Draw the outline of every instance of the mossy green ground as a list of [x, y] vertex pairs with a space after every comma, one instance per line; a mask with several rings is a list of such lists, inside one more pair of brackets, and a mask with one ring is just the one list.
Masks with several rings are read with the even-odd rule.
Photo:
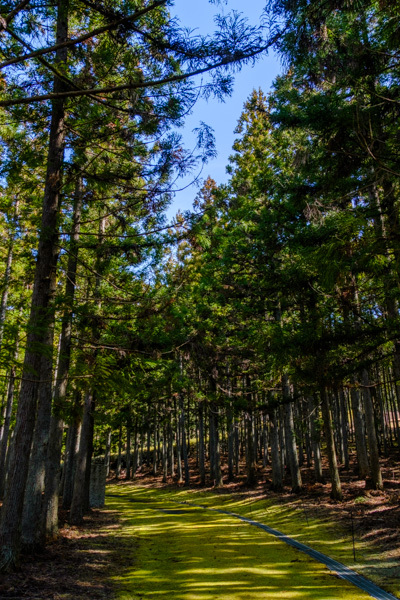
[[[177, 505], [173, 500], [199, 503], [246, 515], [292, 535], [298, 517], [286, 514], [283, 506], [267, 506], [265, 500], [256, 503], [216, 494], [144, 488], [133, 486], [110, 486], [107, 493], [121, 495], [125, 498], [107, 497], [107, 507], [119, 513], [122, 526], [117, 535], [122, 537], [126, 549], [126, 538], [131, 537], [134, 541], [129, 557], [124, 557], [123, 565], [115, 578], [118, 600], [168, 599], [173, 600], [271, 600], [275, 599], [362, 600], [370, 597], [362, 591], [339, 579], [324, 567], [265, 532], [231, 517], [187, 506]], [[351, 548], [346, 540], [329, 538], [320, 550], [344, 562]], [[310, 545], [311, 539], [304, 538], [300, 540]]]

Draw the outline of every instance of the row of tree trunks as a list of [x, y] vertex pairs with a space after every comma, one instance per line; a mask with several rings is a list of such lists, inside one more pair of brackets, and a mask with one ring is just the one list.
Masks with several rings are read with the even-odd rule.
[[[256, 481], [257, 465], [261, 459], [264, 467], [271, 461], [274, 489], [282, 489], [285, 466], [289, 471], [294, 492], [300, 491], [302, 486], [300, 466], [307, 458], [308, 467], [314, 465], [315, 481], [323, 482], [321, 442], [324, 443], [332, 486], [332, 497], [339, 499], [342, 494], [338, 467], [339, 459], [344, 468], [349, 468], [349, 436], [356, 440], [357, 456], [366, 457], [366, 470], [362, 472], [369, 483], [378, 488], [381, 484], [377, 438], [372, 439], [378, 469], [374, 477], [372, 470], [372, 454], [367, 455], [364, 425], [368, 423], [368, 383], [365, 378], [359, 385], [355, 380], [347, 395], [341, 388], [330, 390], [321, 385], [319, 401], [316, 396], [293, 401], [291, 388], [287, 376], [282, 376], [282, 397], [276, 396], [277, 408], [269, 411], [269, 419], [257, 410], [255, 399], [247, 392], [248, 409], [240, 421], [234, 414], [229, 400], [224, 411], [213, 401], [208, 402], [208, 410], [205, 414], [207, 403], [203, 400], [198, 403], [196, 412], [192, 412], [192, 421], [195, 431], [186, 427], [186, 405], [182, 394], [179, 400], [179, 409], [175, 405], [175, 413], [169, 408], [169, 404], [158, 404], [157, 417], [154, 422], [154, 435], [147, 438], [149, 448], [153, 438], [153, 471], [156, 475], [161, 463], [164, 482], [172, 472], [168, 465], [173, 462], [174, 448], [172, 437], [168, 432], [173, 430], [174, 413], [176, 426], [176, 455], [178, 470], [178, 481], [187, 483], [190, 478], [189, 470], [187, 434], [196, 438], [196, 459], [202, 486], [206, 480], [206, 450], [208, 446], [209, 474], [210, 480], [217, 486], [222, 486], [221, 451], [227, 454], [228, 480], [232, 479], [239, 471], [239, 459], [245, 455], [248, 485], [252, 485]], [[210, 395], [214, 397], [216, 393], [216, 383], [211, 379], [209, 386]], [[374, 413], [376, 409], [370, 394], [369, 399], [369, 410]], [[376, 422], [372, 421], [372, 432], [376, 432]], [[246, 381], [246, 389], [250, 389], [250, 381]]]

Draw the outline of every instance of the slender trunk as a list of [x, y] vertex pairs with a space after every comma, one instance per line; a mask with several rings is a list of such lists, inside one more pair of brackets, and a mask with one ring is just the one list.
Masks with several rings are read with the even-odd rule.
[[53, 347], [53, 337], [54, 331], [53, 327], [49, 327], [47, 331], [48, 335], [47, 344], [49, 351], [41, 357], [40, 375], [42, 380], [39, 390], [38, 406], [34, 433], [30, 457], [28, 474], [24, 499], [22, 526], [22, 543], [25, 550], [30, 553], [44, 546], [45, 540], [41, 517], [43, 506], [43, 495], [45, 483], [46, 459], [48, 447], [51, 418], [52, 374], [52, 354], [49, 349]]
[[227, 410], [227, 417], [228, 439], [228, 482], [233, 481], [234, 477], [234, 432], [233, 417], [232, 406], [230, 403]]
[[73, 494], [69, 519], [70, 525], [78, 525], [82, 523], [87, 501], [87, 470], [90, 474], [90, 462], [88, 459], [91, 447], [93, 430], [93, 420], [92, 409], [93, 397], [91, 392], [87, 392], [85, 398], [85, 404], [82, 425], [79, 450], [75, 473]]
[[279, 434], [277, 412], [275, 408], [272, 413], [270, 432], [271, 444], [271, 454], [272, 476], [272, 486], [274, 491], [279, 492], [283, 490], [283, 486], [281, 464], [281, 459], [279, 449]]
[[265, 412], [262, 416], [262, 453], [263, 469], [264, 467], [264, 470], [269, 463], [268, 442], [268, 429], [266, 417]]
[[11, 369], [8, 383], [6, 408], [4, 421], [2, 429], [2, 436], [0, 448], [0, 499], [3, 498], [6, 475], [6, 459], [9, 434], [12, 412], [14, 398], [15, 380], [15, 375], [16, 369], [14, 365]]
[[183, 394], [180, 394], [179, 398], [180, 402], [180, 425], [182, 436], [182, 450], [184, 465], [185, 481], [185, 485], [188, 486], [190, 482], [187, 445], [185, 427], [185, 416], [184, 401]]
[[214, 448], [215, 456], [214, 460], [215, 478], [215, 487], [221, 487], [223, 484], [221, 468], [220, 451], [219, 428], [219, 412], [217, 408], [218, 407], [214, 407], [213, 413], [214, 421]]
[[180, 431], [180, 420], [177, 409], [176, 402], [174, 400], [174, 410], [176, 417], [176, 438], [177, 460], [177, 467], [178, 483], [183, 483], [183, 478], [182, 465], [181, 454]]
[[199, 405], [199, 467], [200, 481], [200, 485], [205, 486], [205, 451], [204, 428], [204, 402], [202, 401]]
[[346, 407], [346, 403], [344, 393], [342, 388], [339, 393], [340, 410], [341, 414], [342, 428], [343, 450], [344, 467], [347, 471], [349, 468], [349, 455], [348, 432], [348, 417]]
[[321, 483], [325, 483], [325, 480], [323, 476], [321, 454], [321, 432], [319, 416], [319, 409], [318, 404], [316, 405], [313, 397], [309, 397], [309, 409], [311, 416], [311, 439], [314, 462], [314, 470], [316, 482]]
[[93, 450], [94, 428], [95, 395], [92, 392], [90, 407], [90, 409], [87, 416], [88, 420], [87, 441], [87, 445], [86, 449], [87, 453], [86, 460], [86, 467], [84, 483], [84, 490], [83, 513], [86, 514], [90, 509], [90, 486], [91, 470]]
[[[1, 542], [0, 571], [4, 571], [13, 568], [18, 561], [25, 488], [27, 480], [31, 445], [35, 424], [36, 405], [40, 376], [40, 366], [42, 355], [49, 352], [47, 345], [49, 338], [48, 331], [54, 320], [52, 306], [52, 294], [55, 287], [56, 269], [58, 254], [58, 229], [57, 224], [59, 215], [63, 157], [65, 144], [65, 133], [64, 120], [65, 116], [64, 99], [54, 99], [52, 103], [52, 111], [41, 227], [29, 321], [22, 381], [19, 399], [15, 431], [14, 454], [10, 467], [6, 493], [2, 510], [2, 518], [0, 534]], [[58, 10], [56, 42], [60, 43], [68, 39], [68, 0], [58, 0]], [[61, 65], [65, 63], [67, 58], [67, 48], [63, 47], [56, 52], [56, 61]], [[63, 91], [64, 83], [56, 77], [53, 88], [55, 93]], [[51, 395], [47, 400], [51, 402]]]
[[127, 423], [126, 428], [127, 428], [126, 449], [126, 467], [125, 480], [130, 480], [131, 478], [131, 423], [130, 414], [127, 419]]
[[328, 458], [331, 481], [331, 497], [335, 500], [342, 500], [342, 495], [341, 484], [338, 470], [336, 454], [332, 424], [328, 399], [328, 396], [324, 387], [322, 386], [320, 391], [321, 395], [321, 406], [324, 424]]
[[257, 479], [256, 474], [256, 463], [254, 437], [254, 416], [253, 411], [251, 407], [246, 416], [247, 449], [246, 456], [246, 471], [247, 469], [246, 483], [248, 486], [252, 486], [256, 484]]
[[45, 477], [45, 490], [42, 515], [42, 524], [41, 528], [42, 538], [42, 545], [46, 539], [53, 540], [57, 538], [58, 534], [58, 516], [59, 498], [61, 478], [60, 479], [61, 463], [61, 452], [64, 428], [64, 424], [63, 419], [55, 415], [51, 415], [50, 430], [47, 451], [47, 459]]
[[169, 446], [169, 452], [170, 474], [173, 479], [175, 475], [175, 465], [174, 448], [173, 425], [173, 415], [172, 408], [170, 405], [170, 410], [168, 426]]
[[119, 478], [121, 473], [122, 459], [122, 425], [121, 423], [119, 428], [118, 449], [118, 453], [116, 470], [115, 474], [117, 479]]
[[240, 427], [239, 419], [235, 417], [234, 424], [234, 435], [235, 457], [235, 474], [237, 477], [240, 473], [240, 459], [239, 438], [239, 425]]
[[158, 431], [158, 423], [157, 412], [158, 408], [157, 406], [155, 410], [154, 423], [154, 437], [153, 458], [153, 476], [157, 475], [157, 453]]
[[75, 189], [73, 221], [71, 236], [70, 253], [68, 261], [65, 294], [66, 308], [63, 315], [60, 342], [58, 366], [54, 390], [53, 411], [51, 421], [46, 461], [45, 490], [42, 519], [42, 528], [43, 535], [54, 540], [58, 534], [58, 509], [60, 486], [60, 474], [62, 443], [64, 427], [62, 414], [66, 401], [72, 342], [71, 343], [73, 309], [76, 279], [78, 247], [83, 193], [82, 178], [78, 177]]
[[211, 482], [215, 483], [215, 423], [213, 413], [213, 406], [214, 405], [210, 404], [209, 409], [209, 462], [210, 478]]
[[332, 398], [332, 411], [334, 432], [335, 442], [335, 447], [337, 452], [338, 462], [343, 463], [344, 456], [344, 452], [342, 430], [342, 421], [340, 409], [339, 404], [339, 397], [336, 385], [334, 391]]
[[5, 322], [7, 305], [9, 290], [10, 279], [11, 273], [13, 256], [14, 238], [12, 233], [10, 240], [7, 253], [6, 266], [3, 281], [3, 288], [0, 305], [0, 349], [1, 351], [4, 333], [4, 324]]
[[187, 403], [187, 409], [185, 413], [185, 419], [187, 430], [186, 437], [186, 441], [187, 453], [189, 459], [190, 455], [191, 450], [190, 447], [191, 438], [190, 434], [191, 430], [190, 425], [190, 398], [188, 398]]
[[374, 409], [371, 395], [369, 387], [369, 379], [367, 370], [365, 368], [362, 373], [363, 395], [366, 427], [370, 462], [371, 476], [371, 484], [374, 489], [381, 490], [383, 489], [383, 483], [379, 460], [379, 452], [375, 426]]
[[253, 400], [252, 393], [250, 387], [250, 380], [249, 376], [246, 376], [244, 384], [246, 388], [247, 406], [247, 412], [245, 416], [245, 427], [246, 461], [246, 483], [249, 487], [255, 485], [257, 480], [256, 473], [256, 458], [255, 435]]
[[140, 449], [138, 435], [138, 419], [137, 417], [135, 421], [134, 438], [133, 460], [132, 467], [132, 478], [135, 478], [137, 472], [140, 467]]
[[162, 451], [162, 466], [163, 476], [162, 481], [163, 483], [167, 483], [168, 477], [168, 463], [167, 432], [167, 428], [165, 423], [164, 422], [163, 428]]
[[62, 505], [63, 509], [68, 510], [70, 509], [72, 500], [75, 475], [76, 466], [80, 443], [81, 427], [82, 417], [81, 396], [80, 392], [75, 392], [74, 414], [73, 419], [69, 427], [64, 465], [64, 472], [63, 501]]
[[110, 468], [111, 445], [111, 443], [112, 430], [110, 427], [107, 431], [106, 438], [106, 447], [105, 454], [104, 463], [106, 467], [106, 474], [107, 478], [109, 476]]
[[292, 402], [289, 402], [289, 389], [287, 377], [285, 374], [282, 378], [283, 396], [286, 402], [284, 409], [285, 419], [284, 423], [287, 454], [288, 463], [291, 476], [292, 486], [292, 492], [296, 493], [302, 490], [302, 482], [299, 464], [296, 442], [294, 427], [293, 406]]
[[13, 461], [14, 447], [14, 433], [14, 429], [9, 436], [10, 437], [8, 446], [7, 451], [5, 465], [5, 486], [6, 486], [8, 478], [9, 466]]
[[354, 424], [354, 430], [356, 445], [356, 449], [358, 468], [358, 474], [360, 479], [367, 479], [369, 472], [369, 467], [367, 451], [365, 439], [365, 431], [362, 412], [361, 400], [359, 391], [354, 386], [356, 379], [352, 378], [352, 383], [353, 385], [350, 391], [352, 409]]

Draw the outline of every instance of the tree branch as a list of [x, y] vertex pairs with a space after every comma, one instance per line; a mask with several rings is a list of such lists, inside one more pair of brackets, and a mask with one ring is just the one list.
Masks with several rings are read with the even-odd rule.
[[0, 107], [6, 107], [48, 100], [52, 100], [60, 98], [71, 98], [96, 94], [109, 94], [114, 92], [147, 88], [148, 87], [155, 87], [171, 83], [175, 83], [207, 72], [214, 69], [236, 63], [246, 59], [251, 58], [265, 51], [274, 44], [278, 36], [277, 36], [266, 45], [252, 52], [242, 55], [234, 55], [229, 58], [225, 58], [216, 63], [206, 66], [190, 72], [172, 76], [163, 79], [128, 83], [117, 86], [110, 86], [102, 88], [93, 88], [85, 90], [74, 90], [56, 93], [51, 93], [24, 98], [6, 100], [0, 101]]
[[[64, 42], [45, 48], [39, 49], [24, 55], [7, 60], [0, 64], [0, 69], [10, 65], [53, 52], [61, 48], [73, 46], [83, 42], [96, 36], [116, 28], [121, 24], [136, 20], [140, 17], [157, 8], [165, 4], [167, 0], [158, 0], [153, 3], [129, 16], [123, 17], [111, 23], [93, 30], [74, 39], [70, 39]], [[27, 4], [29, 0], [23, 0]]]
[[0, 18], [0, 31], [5, 30], [6, 30], [8, 25], [12, 20], [19, 12], [25, 8], [25, 6], [29, 4], [30, 0], [22, 0], [5, 18], [1, 17]]

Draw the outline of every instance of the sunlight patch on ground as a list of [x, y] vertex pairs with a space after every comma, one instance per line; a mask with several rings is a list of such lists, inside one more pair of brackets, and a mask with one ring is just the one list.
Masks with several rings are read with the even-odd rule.
[[[107, 506], [121, 513], [122, 529], [116, 534], [124, 538], [133, 536], [136, 547], [115, 578], [118, 590], [117, 599], [122, 600], [163, 599], [168, 600], [289, 600], [293, 599], [336, 600], [364, 600], [370, 597], [358, 589], [332, 575], [327, 569], [260, 530], [221, 514], [197, 510], [174, 513], [177, 505], [169, 501], [173, 497], [180, 500], [185, 497], [176, 493], [132, 487], [124, 488], [115, 486], [108, 488], [108, 493], [120, 494], [135, 502], [129, 502], [122, 498], [107, 498]], [[238, 513], [237, 506], [229, 509], [225, 504], [223, 508]], [[191, 502], [196, 502], [196, 498], [186, 496]], [[208, 497], [208, 503], [212, 504], [212, 498]]]

